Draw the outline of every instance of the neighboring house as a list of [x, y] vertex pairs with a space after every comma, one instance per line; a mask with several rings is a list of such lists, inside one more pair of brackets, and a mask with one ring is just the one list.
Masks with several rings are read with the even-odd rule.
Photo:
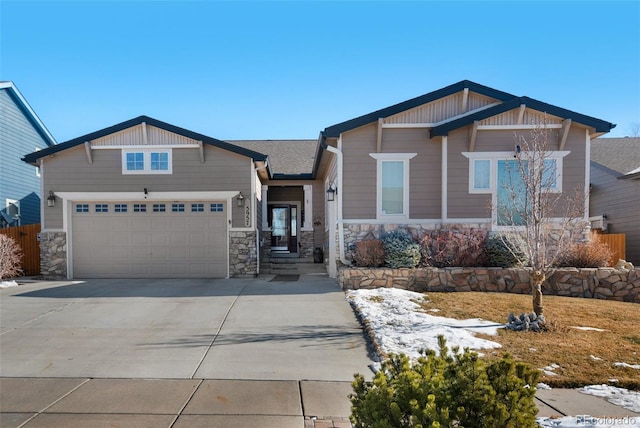
[[596, 222], [595, 227], [601, 227], [607, 233], [620, 233], [625, 234], [626, 249], [626, 260], [640, 266], [640, 138], [628, 138], [598, 138], [592, 142], [591, 153], [591, 172], [590, 215]]
[[55, 140], [27, 102], [13, 82], [7, 81], [0, 81], [0, 228], [21, 225], [36, 224], [40, 222], [41, 208], [41, 192], [40, 171], [20, 161], [24, 153], [43, 149], [56, 144]]
[[544, 120], [551, 134], [555, 192], [572, 192], [589, 188], [589, 141], [609, 131], [616, 125], [525, 97], [518, 97], [465, 80], [430, 93], [324, 129], [317, 141], [304, 140], [286, 141], [266, 140], [225, 142], [143, 116], [25, 156], [24, 161], [42, 168], [44, 192], [56, 195], [55, 207], [45, 207], [41, 247], [44, 275], [74, 277], [217, 277], [257, 275], [261, 258], [286, 257], [309, 258], [323, 248], [330, 276], [336, 276], [337, 261], [344, 260], [348, 244], [396, 227], [406, 227], [418, 233], [443, 227], [499, 229], [512, 226], [500, 221], [490, 207], [503, 198], [500, 183], [506, 165], [513, 161], [517, 133], [526, 136]]

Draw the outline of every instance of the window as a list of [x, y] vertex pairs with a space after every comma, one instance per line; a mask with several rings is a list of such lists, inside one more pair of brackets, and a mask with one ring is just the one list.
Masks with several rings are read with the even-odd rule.
[[[492, 195], [493, 216], [496, 226], [519, 226], [524, 224], [524, 220], [521, 215], [526, 210], [525, 185], [520, 169], [520, 165], [513, 152], [462, 152], [463, 156], [469, 158], [469, 193], [483, 193]], [[562, 159], [570, 153], [567, 151], [546, 152], [542, 157], [542, 191], [557, 193], [562, 192]], [[541, 164], [539, 159], [536, 163], [533, 156], [523, 152], [522, 157], [522, 165], [527, 171]]]
[[151, 152], [150, 156], [151, 158], [151, 170], [158, 171], [168, 171], [169, 167], [168, 159], [169, 157], [167, 152]]
[[133, 211], [136, 212], [145, 212], [147, 211], [147, 207], [146, 204], [134, 204], [133, 207]]
[[184, 212], [185, 210], [185, 204], [183, 203], [173, 203], [172, 206], [172, 212]]
[[153, 204], [153, 212], [166, 212], [166, 205], [164, 204]]
[[127, 204], [115, 204], [114, 207], [114, 212], [126, 213], [128, 208]]
[[133, 153], [126, 153], [126, 167], [127, 171], [140, 171], [144, 170], [144, 153], [140, 152]]
[[76, 212], [79, 213], [88, 213], [89, 211], [89, 204], [76, 204]]
[[95, 212], [98, 213], [108, 213], [108, 204], [96, 204], [95, 207]]
[[485, 159], [478, 159], [473, 161], [472, 166], [472, 173], [473, 180], [472, 191], [485, 190], [489, 190], [491, 187], [490, 173], [491, 171], [491, 160]]
[[191, 204], [191, 212], [204, 212], [204, 204], [202, 203], [193, 203], [195, 204]]
[[416, 153], [371, 153], [370, 156], [377, 160], [377, 218], [388, 218], [405, 219], [409, 218], [409, 160], [416, 156]]
[[213, 212], [223, 212], [223, 204], [221, 203], [212, 203], [210, 206], [210, 211]]
[[122, 150], [122, 174], [172, 174], [172, 149], [138, 149], [136, 150]]

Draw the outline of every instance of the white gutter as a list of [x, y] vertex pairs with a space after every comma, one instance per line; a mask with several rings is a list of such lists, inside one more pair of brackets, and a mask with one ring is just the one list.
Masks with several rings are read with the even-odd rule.
[[336, 155], [337, 159], [337, 176], [336, 178], [338, 191], [337, 194], [337, 218], [339, 238], [340, 261], [347, 266], [352, 264], [346, 259], [345, 254], [344, 234], [342, 208], [342, 203], [343, 185], [342, 187], [343, 154], [340, 150], [329, 145], [326, 145], [326, 150]]

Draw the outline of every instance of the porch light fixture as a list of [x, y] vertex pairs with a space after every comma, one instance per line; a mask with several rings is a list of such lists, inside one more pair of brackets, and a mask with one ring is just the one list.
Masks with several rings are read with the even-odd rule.
[[337, 193], [337, 188], [332, 185], [327, 189], [326, 194], [327, 192], [327, 201], [331, 202], [335, 200], [335, 196]]
[[50, 207], [55, 207], [56, 197], [53, 191], [49, 191], [49, 195], [47, 198], [47, 206]]
[[243, 207], [245, 202], [245, 198], [242, 194], [241, 192], [240, 192], [237, 197], [237, 198], [236, 202], [238, 207]]
[[145, 200], [148, 199], [148, 189], [146, 188], [144, 188], [144, 198]]

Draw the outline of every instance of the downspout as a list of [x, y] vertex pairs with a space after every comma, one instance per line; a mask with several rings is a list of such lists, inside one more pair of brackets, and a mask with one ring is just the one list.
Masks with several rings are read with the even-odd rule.
[[344, 230], [343, 226], [342, 203], [343, 186], [342, 185], [343, 156], [342, 151], [329, 145], [326, 145], [325, 149], [336, 155], [337, 159], [337, 178], [336, 176], [338, 190], [337, 195], [337, 218], [339, 239], [340, 261], [345, 265], [349, 266], [352, 264], [345, 258]]

